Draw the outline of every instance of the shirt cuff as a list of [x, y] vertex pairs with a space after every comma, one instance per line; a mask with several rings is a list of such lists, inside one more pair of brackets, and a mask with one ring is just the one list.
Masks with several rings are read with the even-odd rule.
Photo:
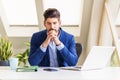
[[60, 45], [56, 46], [58, 50], [60, 50], [64, 48], [64, 44], [62, 42]]
[[42, 46], [41, 44], [40, 48], [43, 52], [47, 52], [46, 51], [47, 48], [42, 47]]

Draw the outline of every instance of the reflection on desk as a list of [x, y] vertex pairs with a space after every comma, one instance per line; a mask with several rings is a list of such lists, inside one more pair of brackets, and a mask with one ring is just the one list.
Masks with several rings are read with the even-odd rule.
[[42, 70], [45, 69], [40, 67], [37, 72], [17, 72], [12, 70], [11, 71], [9, 67], [0, 67], [0, 80], [120, 80], [120, 67], [108, 67], [103, 69], [97, 70], [81, 71], [65, 70], [59, 69], [61, 68], [55, 68], [59, 71], [50, 72]]

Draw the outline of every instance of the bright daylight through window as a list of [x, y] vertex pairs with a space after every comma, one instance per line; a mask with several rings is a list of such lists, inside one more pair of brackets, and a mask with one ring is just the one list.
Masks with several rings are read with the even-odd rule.
[[5, 15], [7, 16], [8, 22], [10, 25], [38, 25], [37, 14], [36, 9], [35, 0], [2, 0], [4, 9], [6, 14]]
[[[48, 8], [56, 8], [60, 11], [61, 15], [62, 23], [64, 25], [78, 25], [80, 22], [80, 12], [81, 4], [81, 0], [73, 0], [75, 1], [71, 0], [43, 0], [44, 10], [46, 10]], [[67, 3], [67, 7], [66, 5]]]

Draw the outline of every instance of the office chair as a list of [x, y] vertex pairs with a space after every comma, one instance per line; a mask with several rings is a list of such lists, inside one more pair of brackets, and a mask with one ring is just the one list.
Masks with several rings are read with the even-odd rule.
[[82, 52], [82, 47], [81, 43], [76, 43], [76, 50], [78, 57], [79, 58]]

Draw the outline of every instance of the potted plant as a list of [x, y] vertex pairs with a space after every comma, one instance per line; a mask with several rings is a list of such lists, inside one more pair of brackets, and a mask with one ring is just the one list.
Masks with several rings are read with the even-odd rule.
[[0, 66], [9, 66], [9, 59], [12, 55], [13, 53], [12, 48], [12, 44], [8, 39], [4, 38], [0, 38]]
[[28, 60], [28, 56], [30, 52], [30, 43], [28, 42], [24, 42], [24, 43], [27, 47], [27, 48], [24, 52], [16, 54], [15, 56], [18, 58], [19, 62], [18, 64], [19, 66], [22, 65], [26, 66]]

